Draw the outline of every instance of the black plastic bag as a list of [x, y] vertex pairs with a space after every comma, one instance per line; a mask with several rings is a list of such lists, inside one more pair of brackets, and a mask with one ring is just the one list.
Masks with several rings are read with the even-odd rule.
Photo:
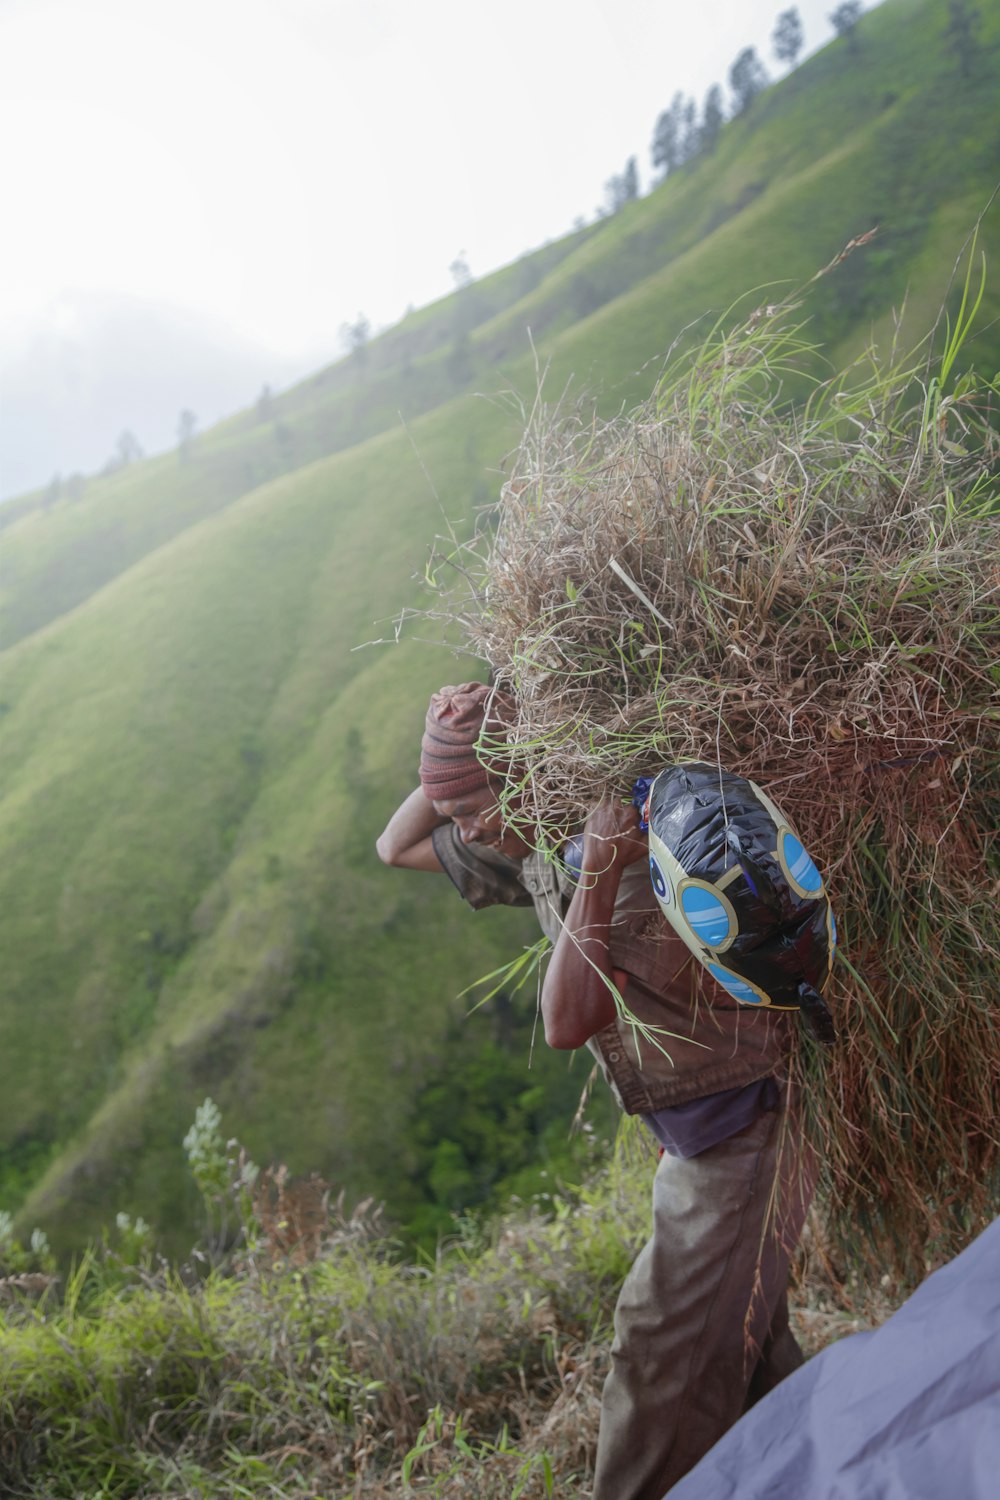
[[635, 800], [649, 829], [650, 871], [656, 899], [671, 925], [724, 989], [742, 1004], [800, 1010], [813, 1035], [822, 1042], [835, 1041], [834, 1025], [821, 993], [830, 975], [836, 944], [836, 924], [819, 870], [787, 821], [762, 790], [748, 780], [701, 762], [667, 767], [654, 778], [637, 782]]

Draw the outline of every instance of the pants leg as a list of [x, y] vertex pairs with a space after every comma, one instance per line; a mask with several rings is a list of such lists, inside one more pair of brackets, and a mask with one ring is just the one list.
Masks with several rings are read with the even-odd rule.
[[799, 1145], [795, 1119], [783, 1108], [763, 1115], [745, 1130], [688, 1161], [664, 1155], [653, 1182], [653, 1231], [626, 1278], [616, 1310], [612, 1365], [604, 1388], [593, 1500], [660, 1500], [737, 1419], [745, 1407], [802, 1360], [788, 1326], [785, 1298], [789, 1256], [799, 1236], [813, 1188], [811, 1164]]
[[752, 1373], [743, 1408], [744, 1412], [748, 1410], [773, 1389], [781, 1381], [804, 1363], [804, 1357], [789, 1324], [787, 1292], [783, 1292], [776, 1308], [761, 1355]]

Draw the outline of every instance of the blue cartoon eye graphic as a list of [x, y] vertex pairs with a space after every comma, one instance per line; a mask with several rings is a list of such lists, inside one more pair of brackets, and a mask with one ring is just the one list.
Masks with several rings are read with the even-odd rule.
[[815, 864], [798, 839], [788, 831], [782, 834], [781, 850], [785, 866], [793, 883], [808, 896], [819, 896], [823, 890], [823, 882]]
[[719, 965], [708, 964], [709, 971], [724, 990], [740, 1003], [757, 1005], [763, 1003], [765, 998], [748, 983], [735, 974]]
[[821, 993], [831, 978], [837, 934], [822, 875], [816, 863], [781, 812], [755, 783], [708, 762], [690, 761], [665, 767], [654, 778], [641, 778], [634, 790], [636, 805], [648, 800], [649, 865], [656, 905], [665, 923], [712, 975], [714, 1001], [723, 1005], [725, 995], [747, 1008], [797, 1011], [813, 1037], [824, 1044], [835, 1040], [835, 1026]]
[[672, 903], [673, 895], [670, 883], [664, 874], [655, 858], [650, 856], [650, 873], [654, 891], [661, 903], [668, 905]]
[[704, 888], [697, 886], [688, 886], [683, 892], [680, 899], [683, 912], [699, 941], [709, 947], [717, 947], [729, 940], [733, 930], [729, 911], [719, 898]]

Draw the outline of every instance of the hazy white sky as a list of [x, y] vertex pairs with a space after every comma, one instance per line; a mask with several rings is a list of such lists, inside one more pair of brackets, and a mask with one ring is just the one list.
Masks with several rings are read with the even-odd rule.
[[[4, 228], [0, 246], [0, 330], [69, 318], [74, 294], [115, 293], [186, 307], [289, 359], [330, 359], [343, 321], [363, 310], [377, 327], [450, 289], [449, 263], [463, 251], [474, 274], [481, 274], [568, 230], [577, 216], [593, 217], [606, 181], [634, 152], [645, 184], [654, 119], [678, 88], [701, 99], [743, 46], [753, 44], [776, 77], [769, 36], [786, 0], [508, 0], [502, 6], [427, 0], [0, 0], [0, 191]], [[809, 52], [828, 39], [831, 0], [799, 0]]]

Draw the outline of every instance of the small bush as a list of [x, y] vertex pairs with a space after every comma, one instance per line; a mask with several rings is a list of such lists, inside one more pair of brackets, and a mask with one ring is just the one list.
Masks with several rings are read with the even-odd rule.
[[[212, 1212], [206, 1231], [211, 1252], [178, 1269], [153, 1260], [145, 1227], [124, 1219], [57, 1284], [13, 1290], [0, 1308], [0, 1493], [14, 1500], [223, 1500], [272, 1496], [279, 1500], [400, 1500], [409, 1495], [536, 1500], [580, 1491], [591, 1476], [614, 1304], [623, 1277], [647, 1231], [654, 1152], [638, 1128], [623, 1128], [612, 1160], [590, 1186], [552, 1193], [493, 1225], [456, 1221], [456, 1232], [431, 1263], [406, 1263], [370, 1200], [349, 1213], [316, 1177], [295, 1183], [281, 1166], [259, 1174], [248, 1189], [245, 1156], [231, 1141], [220, 1166], [221, 1119], [203, 1106], [200, 1116], [215, 1165], [208, 1187]], [[798, 1313], [807, 1348], [856, 1325], [867, 1308], [857, 1290], [844, 1302], [831, 1261], [814, 1231], [802, 1259], [802, 1275], [819, 1278], [818, 1305]], [[240, 1207], [241, 1227], [223, 1254], [216, 1233], [226, 1197]]]

